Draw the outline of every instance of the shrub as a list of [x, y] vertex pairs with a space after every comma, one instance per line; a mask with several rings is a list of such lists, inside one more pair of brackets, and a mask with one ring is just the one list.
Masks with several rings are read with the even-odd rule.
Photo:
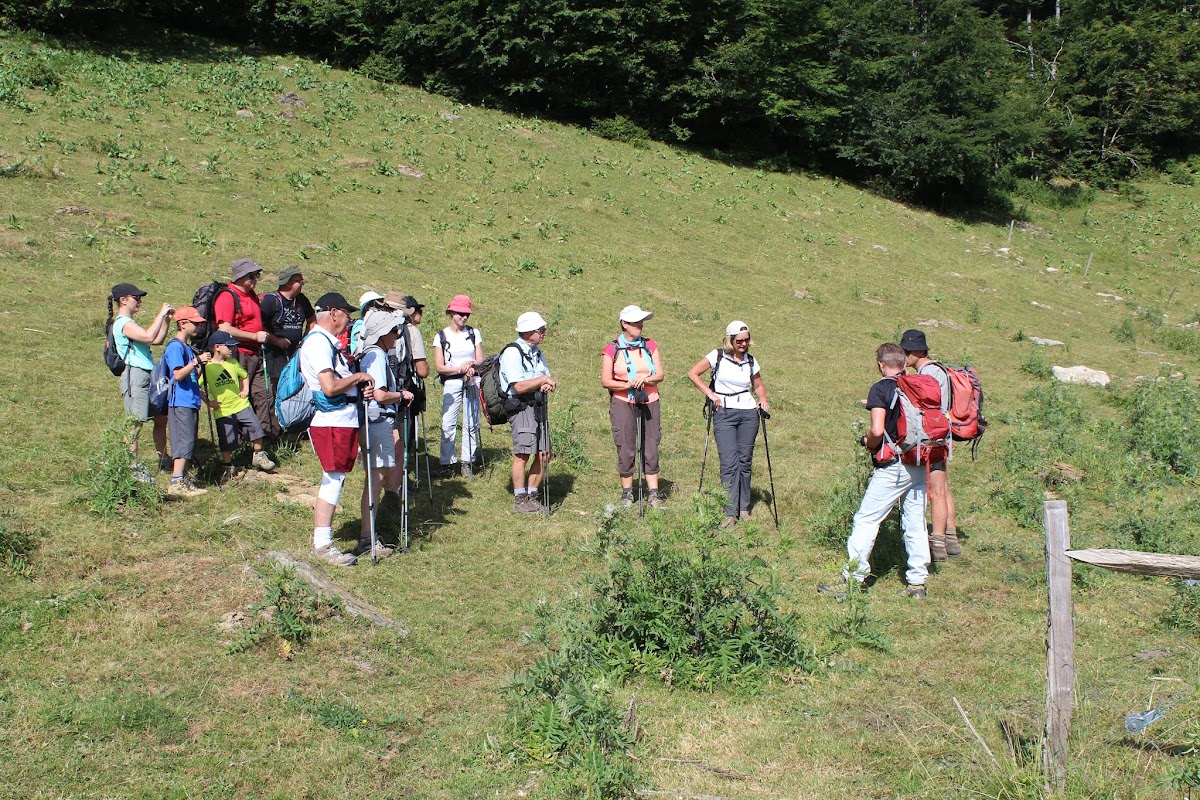
[[1200, 394], [1187, 376], [1174, 377], [1164, 375], [1156, 379], [1144, 381], [1134, 389], [1128, 422], [1130, 450], [1154, 464], [1176, 474], [1195, 475], [1200, 469]]
[[553, 452], [555, 462], [577, 470], [585, 469], [588, 464], [587, 451], [577, 429], [576, 409], [578, 403], [572, 402], [563, 408], [554, 411], [550, 416], [550, 428]]
[[162, 494], [155, 483], [135, 480], [133, 472], [133, 460], [127, 440], [129, 425], [123, 420], [109, 426], [103, 434], [100, 446], [93, 453], [84, 472], [78, 477], [78, 485], [82, 488], [87, 507], [93, 513], [108, 516], [121, 512], [144, 512], [156, 510], [162, 501]]
[[316, 625], [342, 611], [342, 603], [336, 598], [314, 593], [297, 576], [293, 569], [275, 566], [266, 578], [266, 597], [249, 611], [253, 621], [241, 637], [230, 646], [228, 652], [233, 653], [243, 652], [261, 643], [271, 633], [281, 642], [280, 653], [284, 658], [290, 657], [293, 647], [309, 640], [313, 635]]

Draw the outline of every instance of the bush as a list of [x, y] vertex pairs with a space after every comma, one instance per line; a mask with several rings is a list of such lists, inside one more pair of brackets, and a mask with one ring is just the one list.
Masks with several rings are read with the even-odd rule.
[[240, 638], [230, 646], [229, 653], [241, 653], [261, 643], [269, 635], [274, 634], [280, 642], [280, 652], [283, 657], [289, 657], [294, 647], [308, 641], [314, 633], [316, 625], [342, 611], [342, 604], [337, 598], [314, 593], [299, 579], [293, 569], [275, 566], [266, 578], [266, 597], [250, 609], [252, 623]]
[[155, 483], [135, 480], [133, 473], [133, 460], [127, 440], [129, 425], [123, 420], [110, 425], [103, 434], [100, 445], [90, 458], [86, 469], [79, 477], [77, 483], [82, 488], [88, 511], [105, 516], [110, 516], [122, 512], [146, 512], [156, 510], [162, 502], [162, 494]]
[[1156, 379], [1144, 381], [1134, 389], [1131, 409], [1128, 420], [1130, 450], [1155, 465], [1177, 475], [1195, 475], [1200, 469], [1200, 394], [1187, 376], [1164, 375]]
[[650, 138], [649, 131], [624, 116], [617, 116], [612, 118], [594, 121], [591, 127], [592, 132], [607, 139], [618, 141], [638, 146], [646, 144]]

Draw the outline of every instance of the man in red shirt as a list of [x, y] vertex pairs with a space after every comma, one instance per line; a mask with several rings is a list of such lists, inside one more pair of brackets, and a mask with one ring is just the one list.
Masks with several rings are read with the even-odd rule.
[[218, 329], [232, 335], [238, 342], [237, 359], [250, 377], [250, 400], [255, 413], [270, 437], [277, 435], [277, 430], [273, 428], [272, 400], [264, 372], [262, 345], [268, 343], [276, 347], [285, 348], [290, 344], [286, 339], [271, 334], [264, 329], [259, 299], [254, 289], [263, 269], [251, 259], [245, 258], [235, 262], [232, 267], [232, 279], [228, 285], [228, 291], [221, 291], [213, 302], [214, 313]]

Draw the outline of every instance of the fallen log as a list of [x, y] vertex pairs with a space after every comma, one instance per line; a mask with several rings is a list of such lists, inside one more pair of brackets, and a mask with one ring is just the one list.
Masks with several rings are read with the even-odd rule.
[[408, 633], [407, 629], [378, 610], [367, 602], [329, 578], [315, 571], [311, 565], [298, 559], [287, 551], [269, 551], [266, 558], [279, 565], [294, 570], [300, 579], [319, 592], [339, 598], [349, 615], [363, 618], [375, 625], [394, 631], [402, 637], [407, 637]]

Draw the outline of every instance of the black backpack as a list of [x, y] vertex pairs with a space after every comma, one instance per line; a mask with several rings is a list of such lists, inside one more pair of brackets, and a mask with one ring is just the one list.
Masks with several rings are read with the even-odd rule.
[[191, 341], [191, 345], [198, 353], [209, 349], [208, 341], [212, 334], [218, 330], [215, 315], [215, 303], [218, 296], [223, 292], [227, 292], [233, 297], [235, 316], [241, 313], [240, 301], [236, 293], [229, 288], [228, 284], [220, 281], [215, 280], [198, 288], [193, 298], [192, 305], [196, 308], [197, 312], [206, 321], [197, 325], [197, 331]]
[[[440, 338], [443, 355], [443, 363], [447, 365], [450, 359], [450, 348], [444, 329], [437, 334]], [[463, 327], [467, 335], [468, 341], [474, 346], [476, 342], [475, 330], [471, 326], [467, 325]], [[438, 373], [438, 380], [443, 384], [448, 380], [453, 379], [457, 376], [448, 376]], [[479, 366], [475, 372], [479, 373]]]
[[103, 351], [104, 362], [114, 376], [121, 377], [127, 368], [125, 358], [128, 354], [128, 348], [124, 356], [118, 353], [112, 329], [114, 320], [108, 320], [106, 327], [106, 339]]
[[532, 368], [532, 359], [513, 341], [496, 354], [488, 357], [475, 369], [478, 380], [480, 405], [490, 427], [507, 423], [518, 413], [533, 402], [531, 399], [510, 396], [503, 390], [500, 373], [500, 359], [505, 351], [514, 347], [518, 349], [523, 363]]

